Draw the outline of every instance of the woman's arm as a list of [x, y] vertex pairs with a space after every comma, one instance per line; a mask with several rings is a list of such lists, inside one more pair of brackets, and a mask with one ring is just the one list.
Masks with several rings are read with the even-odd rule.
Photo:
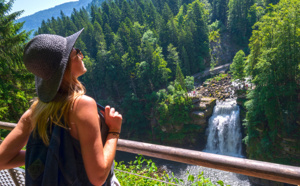
[[[87, 96], [82, 96], [77, 102], [74, 106], [74, 108], [71, 112], [70, 116], [75, 123], [78, 133], [78, 137], [80, 142], [82, 155], [84, 163], [85, 168], [89, 179], [92, 184], [97, 185], [102, 185], [105, 181], [108, 175], [113, 161], [115, 156], [117, 141], [118, 138], [112, 134], [108, 134], [107, 140], [104, 147], [101, 139], [100, 122], [98, 114], [97, 106], [95, 100]], [[106, 124], [108, 125], [109, 129], [115, 132], [120, 132], [121, 128], [122, 120], [122, 116], [112, 108], [112, 110], [108, 105], [105, 109], [105, 115], [104, 113]]]
[[0, 170], [3, 169], [8, 169], [21, 166], [25, 164], [25, 151], [21, 150], [26, 144], [32, 130], [31, 127], [31, 122], [30, 118], [31, 112], [30, 110], [27, 110], [22, 116], [19, 121], [17, 125], [9, 134], [4, 140], [0, 146]]

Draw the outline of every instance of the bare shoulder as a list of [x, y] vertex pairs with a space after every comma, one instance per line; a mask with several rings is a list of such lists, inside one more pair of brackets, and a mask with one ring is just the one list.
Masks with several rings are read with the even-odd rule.
[[74, 116], [78, 118], [76, 119], [80, 119], [80, 118], [85, 120], [92, 115], [96, 115], [97, 117], [97, 106], [96, 101], [92, 98], [88, 96], [84, 95], [83, 95], [75, 101], [73, 113], [76, 115]]
[[96, 101], [92, 98], [88, 96], [84, 95], [79, 98], [78, 99], [76, 105], [75, 105], [77, 108], [86, 107], [96, 106]]

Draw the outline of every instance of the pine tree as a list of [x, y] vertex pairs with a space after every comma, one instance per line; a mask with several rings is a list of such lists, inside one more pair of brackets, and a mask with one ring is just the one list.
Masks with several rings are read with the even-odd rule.
[[244, 71], [245, 65], [245, 61], [244, 63], [245, 57], [245, 53], [241, 50], [237, 52], [235, 56], [231, 65], [230, 66], [230, 71], [232, 74], [233, 79], [238, 79], [242, 81], [244, 80], [245, 76], [245, 69]]
[[173, 19], [173, 14], [170, 8], [166, 2], [164, 5], [164, 7], [162, 11], [162, 17], [165, 23], [166, 23], [170, 20]]
[[180, 5], [179, 6], [179, 1], [177, 0], [168, 0], [168, 4], [169, 4], [171, 11], [172, 9], [173, 15], [177, 15]]
[[[255, 0], [247, 0], [243, 1], [237, 0], [229, 0], [228, 8], [229, 6], [228, 15], [228, 28], [232, 36], [238, 44], [243, 45], [247, 45], [249, 39], [251, 35], [252, 30], [251, 28], [255, 22], [256, 20], [256, 9], [251, 9], [251, 7], [255, 4]], [[251, 18], [249, 19], [248, 15], [251, 15]]]
[[21, 15], [22, 11], [16, 12], [10, 14], [10, 11], [13, 5], [13, 0], [8, 1], [6, 4], [4, 0], [0, 0], [0, 44], [0, 71], [1, 69], [0, 78], [0, 120], [10, 122], [17, 122], [21, 115], [29, 106], [29, 99], [31, 99], [33, 95], [34, 89], [34, 79], [32, 74], [28, 73], [23, 63], [22, 59], [24, 48], [25, 42], [28, 38], [30, 32], [20, 31], [24, 23], [16, 23], [15, 21], [17, 17]]
[[208, 48], [209, 50], [208, 43], [208, 35], [207, 16], [204, 7], [203, 8], [204, 5], [200, 3], [195, 2], [194, 4], [193, 2], [192, 8], [193, 12], [191, 16], [193, 18], [195, 25], [194, 41], [197, 48], [197, 54], [198, 52], [204, 57], [208, 56]]
[[136, 18], [137, 16], [137, 22], [138, 20], [139, 24], [143, 25], [145, 21], [144, 14], [140, 6], [138, 8]]
[[121, 19], [122, 13], [119, 7], [112, 1], [110, 3], [111, 11], [109, 15], [108, 13], [110, 26], [112, 28], [113, 32], [115, 32], [116, 33], [121, 22]]
[[225, 26], [227, 22], [228, 0], [212, 0], [211, 5], [212, 3], [212, 20], [211, 18], [212, 22], [213, 22], [217, 20], [221, 21]]
[[[282, 138], [288, 138], [296, 143], [293, 145], [299, 147], [299, 137], [300, 131], [298, 123], [299, 121], [299, 106], [297, 107], [299, 100], [298, 96], [300, 84], [299, 80], [300, 76], [300, 70], [299, 66], [300, 52], [299, 38], [300, 19], [299, 15], [300, 1], [296, 0], [281, 0], [278, 4], [273, 7], [273, 11], [268, 13], [255, 25], [258, 29], [253, 32], [249, 46], [251, 50], [247, 60], [247, 73], [252, 76], [252, 82], [255, 87], [248, 96], [250, 100], [246, 103], [247, 112], [245, 126], [247, 126], [247, 136], [245, 140], [247, 145], [247, 150], [250, 158], [286, 164], [300, 165], [299, 156], [284, 153], [286, 147], [282, 145]], [[261, 155], [262, 151], [264, 155]]]
[[130, 8], [129, 2], [128, 4], [127, 0], [123, 0], [122, 5], [122, 10], [121, 8], [122, 16], [120, 21], [125, 21], [126, 17], [127, 18], [132, 21], [134, 22], [135, 20], [133, 10], [131, 6]]
[[92, 19], [91, 21], [92, 23], [97, 22], [102, 26], [103, 25], [103, 21], [101, 11], [101, 9], [93, 5], [91, 8], [91, 15]]
[[176, 81], [180, 84], [182, 89], [185, 90], [186, 90], [184, 77], [181, 70], [179, 63], [177, 63], [176, 68]]
[[188, 56], [185, 48], [183, 47], [182, 46], [181, 55], [182, 56], [181, 59], [183, 63], [184, 68], [183, 69], [185, 70], [183, 71], [185, 75], [189, 75], [191, 74], [190, 67], [189, 57]]
[[168, 49], [167, 48], [168, 52], [167, 58], [168, 66], [171, 70], [172, 72], [171, 76], [175, 78], [176, 77], [178, 76], [175, 76], [177, 72], [177, 67], [179, 63], [179, 58], [177, 50], [176, 52], [176, 47], [175, 47], [171, 44], [169, 44]]
[[127, 50], [130, 45], [129, 41], [130, 37], [130, 30], [124, 22], [123, 21], [120, 25], [120, 26], [117, 33], [121, 40], [123, 48], [127, 51]]

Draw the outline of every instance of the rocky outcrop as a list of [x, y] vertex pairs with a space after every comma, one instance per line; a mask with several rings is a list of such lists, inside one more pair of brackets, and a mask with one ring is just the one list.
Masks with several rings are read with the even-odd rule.
[[193, 110], [191, 114], [192, 122], [190, 123], [203, 126], [203, 128], [205, 128], [208, 120], [212, 114], [214, 106], [216, 105], [216, 99], [214, 98], [206, 97], [203, 97], [199, 98], [193, 98]]
[[232, 76], [228, 75], [227, 76], [219, 80], [213, 79], [214, 80], [204, 82], [202, 85], [196, 88], [196, 92], [199, 96], [200, 97], [212, 97], [220, 100], [224, 100], [231, 97], [233, 94], [236, 87], [233, 86], [231, 82], [231, 77]]

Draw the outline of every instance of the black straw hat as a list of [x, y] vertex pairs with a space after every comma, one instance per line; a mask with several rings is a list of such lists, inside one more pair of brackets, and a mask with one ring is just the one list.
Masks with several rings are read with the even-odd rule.
[[35, 36], [26, 46], [24, 52], [23, 60], [25, 65], [27, 69], [35, 75], [35, 83], [37, 94], [40, 100], [44, 102], [50, 102], [55, 96], [59, 88], [62, 81], [69, 57], [73, 47], [77, 39], [83, 30], [83, 29], [74, 34], [70, 36], [66, 37], [55, 35], [47, 34], [43, 34]]

